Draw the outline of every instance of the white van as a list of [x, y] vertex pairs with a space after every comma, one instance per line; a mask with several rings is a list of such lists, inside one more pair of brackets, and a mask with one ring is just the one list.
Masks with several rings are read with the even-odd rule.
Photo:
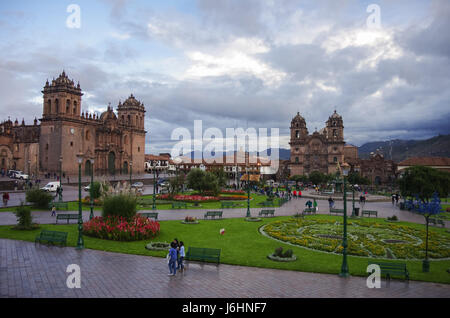
[[48, 184], [41, 188], [41, 190], [43, 190], [47, 192], [56, 192], [57, 188], [60, 187], [60, 182], [58, 181], [56, 182], [49, 182]]

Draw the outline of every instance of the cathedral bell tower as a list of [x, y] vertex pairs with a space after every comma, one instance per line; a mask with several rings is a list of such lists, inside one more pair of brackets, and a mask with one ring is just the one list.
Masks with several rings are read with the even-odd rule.
[[327, 139], [332, 142], [343, 142], [344, 140], [344, 135], [343, 130], [344, 132], [343, 120], [342, 118], [335, 110], [333, 114], [331, 115], [326, 123], [327, 130], [326, 128]]
[[303, 165], [305, 154], [305, 146], [306, 140], [308, 136], [308, 132], [305, 120], [298, 112], [296, 116], [292, 119], [290, 129], [290, 166], [290, 175], [300, 175], [304, 173], [303, 169]]

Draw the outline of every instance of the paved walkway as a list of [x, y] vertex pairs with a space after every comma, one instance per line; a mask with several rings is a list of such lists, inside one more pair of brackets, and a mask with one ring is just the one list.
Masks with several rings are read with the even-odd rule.
[[[401, 210], [390, 202], [366, 202], [364, 209], [378, 211], [378, 218], [384, 218], [396, 215], [402, 221], [415, 222], [413, 223], [425, 224], [425, 219], [420, 215], [403, 210]], [[157, 210], [158, 214], [158, 220], [181, 220], [188, 216], [202, 218], [205, 213], [204, 209], [194, 210], [196, 209], [180, 209], [178, 210]], [[308, 198], [297, 198], [288, 202], [280, 208], [275, 208], [275, 216], [284, 216], [293, 215], [305, 208], [305, 204]], [[56, 218], [51, 216], [51, 212], [36, 212], [32, 212], [34, 222], [41, 224], [51, 224], [56, 222]], [[247, 208], [240, 208], [238, 209], [222, 209], [224, 218], [230, 218], [245, 217]], [[17, 224], [17, 220], [15, 214], [11, 212], [0, 212], [0, 225], [12, 225]], [[330, 214], [327, 200], [317, 200], [318, 204], [319, 214]], [[251, 208], [251, 215], [256, 216], [262, 208]], [[352, 202], [348, 200], [347, 205], [348, 216], [351, 214], [352, 206]], [[84, 221], [89, 220], [89, 212], [84, 210], [83, 215]], [[335, 202], [335, 208], [343, 208], [343, 201]], [[101, 216], [101, 211], [93, 211], [96, 216]], [[67, 213], [78, 213], [78, 211], [64, 212]], [[358, 201], [354, 207], [360, 207]], [[449, 221], [445, 221], [447, 227], [449, 227]], [[66, 221], [62, 221], [63, 225]], [[70, 222], [75, 224], [75, 221]]]
[[[346, 297], [350, 298], [403, 297], [450, 298], [450, 285], [432, 283], [392, 281], [388, 284], [383, 280], [380, 289], [370, 289], [366, 287], [366, 279], [362, 277], [341, 278], [336, 275], [321, 274], [225, 265], [210, 265], [190, 264], [188, 269], [183, 273], [179, 273], [174, 277], [167, 276], [168, 270], [165, 259], [152, 257], [122, 254], [85, 249], [80, 252], [71, 247], [49, 247], [28, 242], [0, 239], [0, 297], [76, 297], [91, 298], [104, 297], [217, 298], [253, 298]], [[69, 273], [65, 271], [70, 264], [80, 265], [81, 275], [81, 289], [69, 289], [66, 284]]]

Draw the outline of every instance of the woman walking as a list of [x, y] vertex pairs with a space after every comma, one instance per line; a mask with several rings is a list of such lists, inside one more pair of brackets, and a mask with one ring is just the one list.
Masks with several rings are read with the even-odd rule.
[[171, 247], [169, 251], [169, 261], [168, 265], [169, 269], [169, 273], [168, 276], [175, 276], [176, 272], [176, 267], [177, 255], [176, 244], [172, 242], [171, 245]]
[[179, 244], [179, 256], [177, 269], [180, 270], [184, 271], [184, 266], [183, 262], [185, 255], [185, 250], [183, 241], [180, 241]]

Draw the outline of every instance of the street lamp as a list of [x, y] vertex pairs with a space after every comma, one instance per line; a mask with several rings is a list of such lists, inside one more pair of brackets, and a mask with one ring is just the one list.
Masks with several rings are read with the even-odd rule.
[[62, 199], [62, 189], [63, 191], [62, 186], [62, 166], [63, 158], [61, 155], [59, 159], [60, 166], [59, 177], [60, 184], [59, 188], [60, 186], [59, 193], [59, 200], [61, 203]]
[[130, 167], [130, 186], [131, 188], [132, 180], [132, 163], [131, 160], [129, 165]]
[[347, 240], [347, 213], [346, 182], [346, 178], [348, 175], [349, 170], [349, 166], [347, 163], [343, 163], [342, 167], [343, 183], [343, 190], [344, 194], [343, 198], [344, 202], [343, 201], [344, 211], [344, 225], [343, 242], [342, 247], [343, 245], [343, 262], [341, 267], [341, 271], [339, 275], [341, 277], [346, 277], [350, 276], [347, 261], [347, 245], [348, 247]]
[[94, 158], [90, 158], [91, 168], [91, 176], [90, 193], [90, 220], [94, 217], [93, 208], [94, 203], [93, 192], [93, 184], [94, 166]]
[[153, 163], [153, 175], [154, 179], [153, 190], [153, 201], [152, 210], [156, 210], [156, 160], [154, 160]]
[[249, 168], [250, 167], [246, 166], [247, 178], [247, 211], [246, 216], [247, 218], [251, 217], [250, 210], [250, 179]]
[[84, 242], [82, 234], [83, 221], [82, 216], [82, 211], [81, 190], [81, 167], [83, 160], [83, 155], [84, 154], [80, 153], [76, 155], [78, 163], [79, 176], [78, 181], [79, 206], [78, 221], [78, 234], [77, 249], [80, 250], [84, 248]]

